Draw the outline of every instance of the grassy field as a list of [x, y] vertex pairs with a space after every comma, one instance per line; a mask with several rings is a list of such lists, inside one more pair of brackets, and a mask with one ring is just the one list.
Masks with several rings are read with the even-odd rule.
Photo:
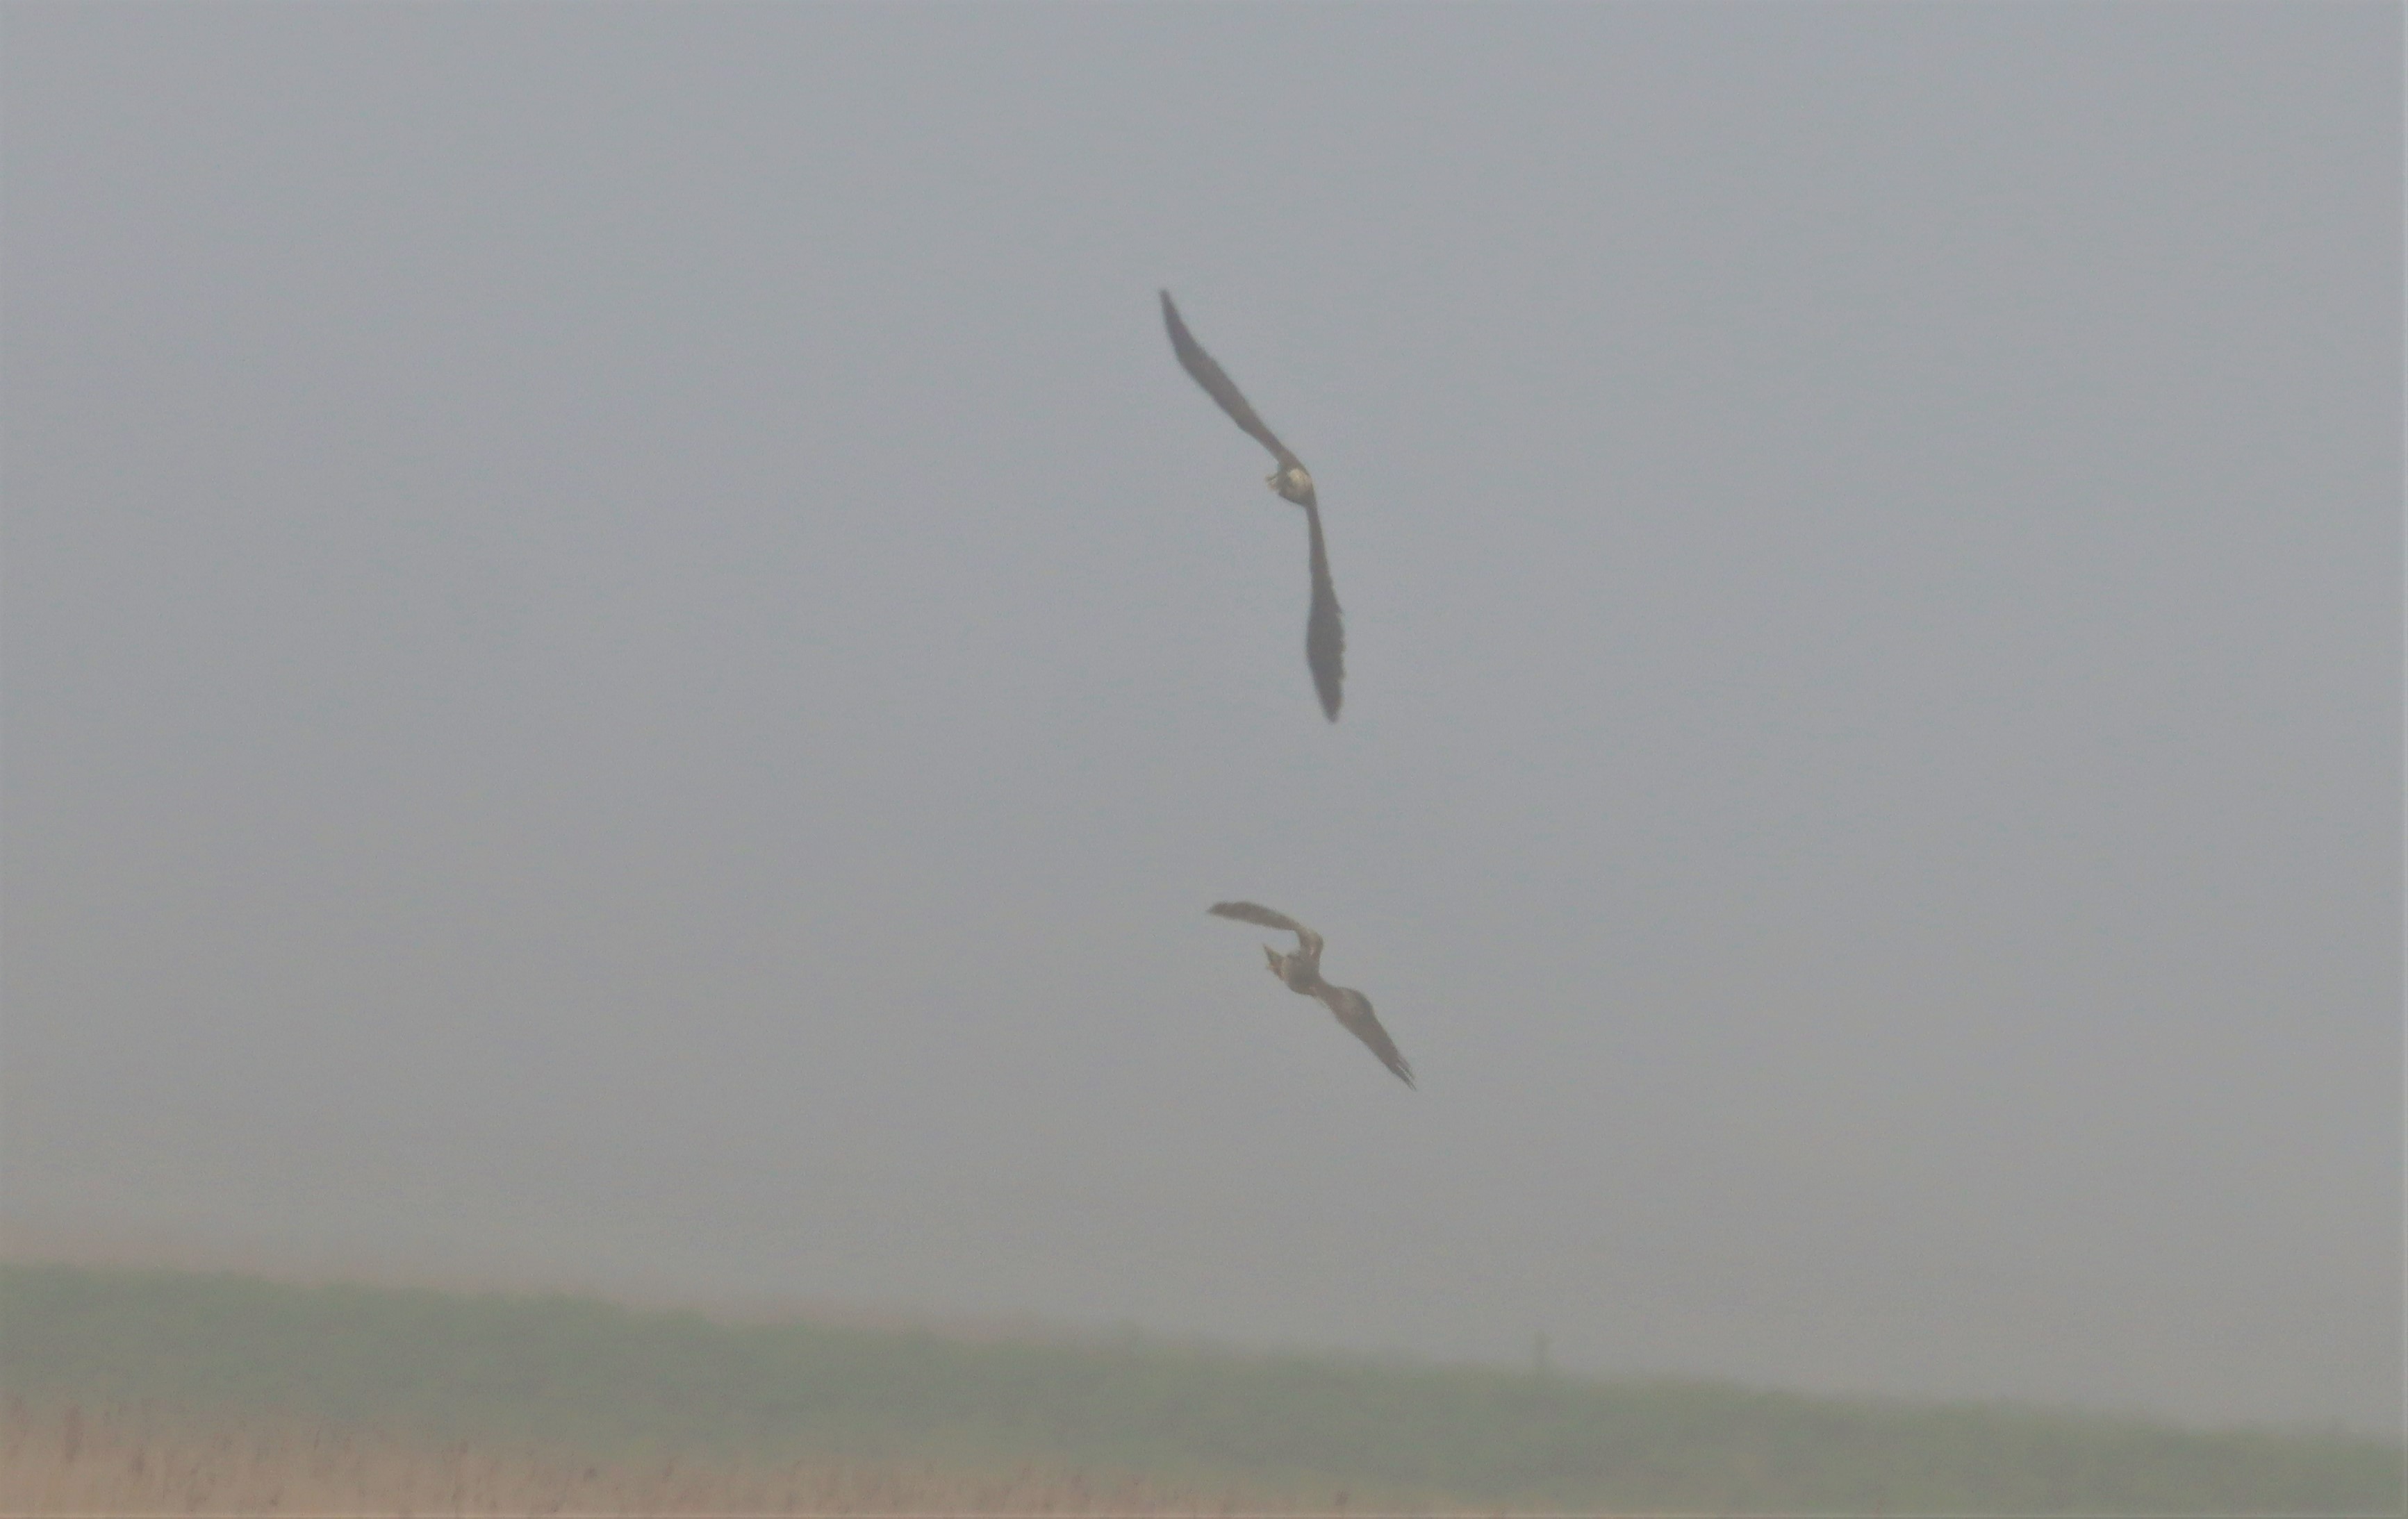
[[294, 1514], [634, 1515], [1226, 1514], [1343, 1510], [1345, 1494], [1279, 1495], [1235, 1485], [1182, 1490], [1129, 1475], [1035, 1465], [969, 1470], [910, 1461], [597, 1459], [538, 1446], [399, 1438], [288, 1418], [205, 1418], [123, 1407], [92, 1410], [76, 1404], [35, 1410], [11, 1399], [0, 1412], [0, 1514], [21, 1515]]
[[[176, 1507], [175, 1494], [282, 1482], [284, 1512], [1182, 1512], [1352, 1507], [1785, 1513], [2401, 1513], [2402, 1456], [2398, 1445], [2358, 1437], [2198, 1431], [2013, 1408], [1816, 1398], [1690, 1383], [1606, 1383], [1465, 1368], [1422, 1368], [1129, 1344], [968, 1343], [920, 1333], [809, 1324], [748, 1326], [573, 1298], [282, 1284], [227, 1275], [0, 1266], [0, 1384], [9, 1396], [7, 1512], [74, 1512], [84, 1479], [136, 1484], [81, 1512]], [[244, 1487], [226, 1512], [265, 1512], [264, 1493]]]

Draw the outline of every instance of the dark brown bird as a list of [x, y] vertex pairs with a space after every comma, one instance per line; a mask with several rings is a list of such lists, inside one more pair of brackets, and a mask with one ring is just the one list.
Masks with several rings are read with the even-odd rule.
[[1308, 520], [1312, 593], [1306, 641], [1308, 663], [1322, 707], [1330, 721], [1337, 721], [1342, 697], [1344, 639], [1340, 607], [1334, 591], [1312, 478], [1298, 458], [1268, 428], [1220, 366], [1194, 339], [1167, 290], [1159, 293], [1166, 325], [1180, 364], [1240, 428], [1270, 451], [1279, 466], [1267, 480], [1277, 494], [1305, 509]]
[[1412, 1088], [1415, 1083], [1412, 1069], [1376, 1017], [1370, 1000], [1359, 992], [1327, 983], [1320, 975], [1319, 963], [1325, 942], [1319, 934], [1283, 914], [1251, 902], [1222, 902], [1209, 909], [1210, 913], [1296, 934], [1300, 946], [1295, 953], [1283, 953], [1264, 945], [1270, 970], [1293, 992], [1319, 998], [1346, 1028], [1369, 1047], [1389, 1069]]

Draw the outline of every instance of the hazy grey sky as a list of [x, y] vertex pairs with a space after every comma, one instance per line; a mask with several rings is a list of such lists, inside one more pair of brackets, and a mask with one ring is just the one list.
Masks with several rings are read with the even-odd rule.
[[[2397, 6], [872, 7], [10, 6], [6, 22], [6, 1205], [14, 1225], [149, 1230], [276, 1260], [1136, 1323], [1159, 1332], [1504, 1360], [1543, 1327], [1567, 1368], [1726, 1375], [1803, 1388], [2051, 1398], [2201, 1418], [2397, 1422], [2401, 1410], [2401, 34]], [[1351, 641], [1345, 718], [1323, 721], [1302, 664], [1305, 537], [1255, 447], [1175, 366], [1154, 304], [1160, 285], [1317, 477]], [[1330, 978], [1368, 992], [1422, 1078], [1407, 1091], [1207, 905], [1265, 900], [1326, 933]]]

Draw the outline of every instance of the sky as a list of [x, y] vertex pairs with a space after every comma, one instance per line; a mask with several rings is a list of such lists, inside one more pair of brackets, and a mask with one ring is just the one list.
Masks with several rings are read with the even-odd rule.
[[[2401, 1419], [2401, 13], [2390, 5], [1806, 5], [1586, 6], [11, 6], [5, 14], [0, 770], [0, 1216], [18, 1241], [116, 1233], [289, 1266], [1111, 1326], [1231, 1343], [1512, 1364], [1542, 1331], [1560, 1369], [2394, 1430]], [[1344, 714], [1325, 722], [1303, 664], [1306, 536], [1269, 463], [1172, 361], [1158, 287], [1315, 476], [1350, 645]], [[1421, 1078], [1410, 1091], [1259, 958], [1282, 936], [1204, 913], [1232, 896], [1269, 903], [1326, 934], [1328, 978], [1366, 992]]]

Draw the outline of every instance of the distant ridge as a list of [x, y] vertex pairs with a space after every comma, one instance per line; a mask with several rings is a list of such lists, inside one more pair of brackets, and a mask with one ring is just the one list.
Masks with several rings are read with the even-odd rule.
[[265, 1259], [267, 1253], [213, 1243], [173, 1231], [118, 1228], [0, 1218], [0, 1271], [11, 1266], [238, 1277], [293, 1286], [343, 1285], [428, 1291], [466, 1296], [580, 1297], [639, 1311], [695, 1311], [725, 1324], [788, 1324], [799, 1321], [932, 1334], [970, 1342], [1031, 1341], [1096, 1342], [1118, 1339], [1121, 1332], [1025, 1313], [979, 1314], [795, 1294], [707, 1292], [646, 1282], [577, 1283], [537, 1271], [440, 1269], [371, 1263], [334, 1252], [317, 1259]]
[[2005, 1407], [1813, 1397], [1698, 1383], [1595, 1383], [1562, 1375], [1226, 1353], [1145, 1343], [965, 1342], [928, 1333], [820, 1324], [730, 1325], [690, 1311], [635, 1310], [572, 1297], [281, 1283], [227, 1274], [0, 1265], [0, 1391], [29, 1403], [154, 1404], [216, 1414], [296, 1415], [438, 1439], [535, 1440], [602, 1453], [686, 1451], [748, 1457], [857, 1456], [1073, 1462], [1122, 1470], [1289, 1486], [1307, 1481], [1460, 1503], [1562, 1510], [2021, 1513], [2398, 1513], [2403, 1498], [2399, 1445], [2358, 1436], [2185, 1431], [2142, 1422]]

